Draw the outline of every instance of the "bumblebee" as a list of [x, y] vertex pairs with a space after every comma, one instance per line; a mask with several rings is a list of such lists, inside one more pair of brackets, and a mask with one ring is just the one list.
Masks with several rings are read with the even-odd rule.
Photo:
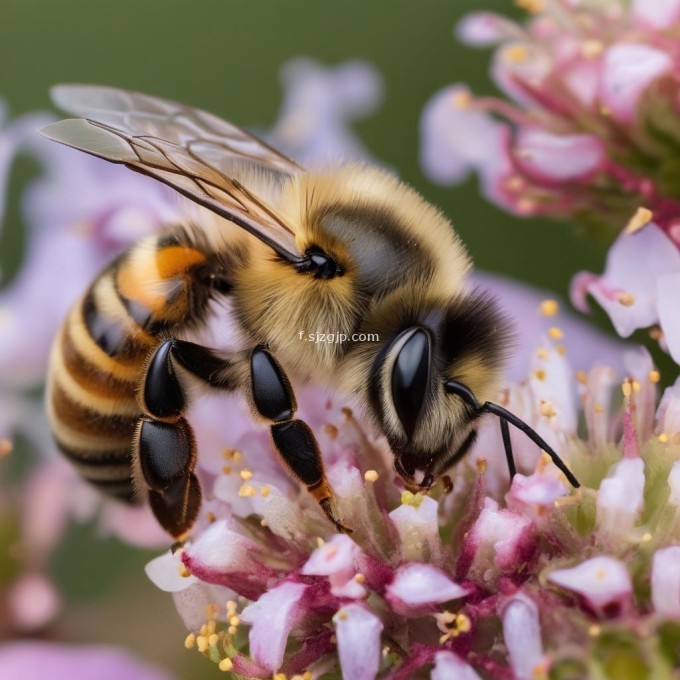
[[[486, 412], [499, 416], [510, 473], [515, 474], [508, 423], [520, 429], [550, 456], [574, 487], [579, 483], [553, 450], [525, 423], [490, 400], [500, 387], [502, 364], [509, 345], [509, 323], [488, 294], [470, 289], [466, 281], [472, 262], [450, 222], [414, 190], [383, 170], [357, 163], [311, 173], [248, 132], [209, 113], [151, 96], [103, 87], [62, 85], [52, 90], [55, 104], [78, 117], [49, 125], [41, 132], [51, 139], [157, 179], [187, 197], [196, 207], [191, 217], [142, 240], [109, 264], [72, 308], [52, 347], [47, 384], [47, 408], [55, 442], [84, 478], [108, 494], [134, 502], [147, 500], [160, 524], [173, 536], [182, 540], [194, 522], [201, 506], [201, 487], [194, 471], [197, 454], [193, 431], [185, 416], [195, 382], [220, 390], [244, 392], [255, 415], [269, 425], [274, 446], [288, 473], [306, 487], [339, 531], [350, 531], [333, 512], [333, 495], [313, 432], [296, 414], [292, 383], [309, 380], [329, 385], [354, 398], [392, 447], [396, 471], [410, 488], [427, 489], [474, 444], [480, 419]], [[230, 343], [208, 348], [195, 340], [228, 298], [237, 330]], [[328, 329], [344, 339], [336, 343], [300, 342], [298, 330]], [[377, 342], [352, 341], [356, 336], [379, 338]]]

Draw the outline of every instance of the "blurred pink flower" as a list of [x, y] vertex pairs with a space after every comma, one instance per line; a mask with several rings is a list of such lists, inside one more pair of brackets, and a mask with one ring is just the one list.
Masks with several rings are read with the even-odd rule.
[[127, 652], [106, 646], [80, 646], [59, 644], [52, 642], [25, 640], [0, 645], [0, 677], [15, 680], [122, 680], [170, 680], [170, 675], [150, 665], [142, 663], [134, 658]]
[[515, 214], [526, 216], [547, 215], [578, 220], [585, 225], [623, 232], [612, 248], [604, 275], [581, 273], [573, 279], [572, 300], [581, 311], [587, 311], [586, 296], [590, 293], [610, 316], [618, 333], [625, 338], [637, 329], [659, 326], [659, 342], [680, 364], [680, 326], [674, 304], [680, 289], [680, 201], [677, 156], [680, 137], [679, 87], [675, 73], [678, 57], [674, 36], [680, 28], [680, 8], [675, 0], [620, 2], [526, 2], [519, 3], [532, 14], [522, 24], [486, 11], [469, 15], [458, 25], [457, 37], [472, 46], [495, 46], [491, 74], [506, 99], [474, 96], [464, 84], [451, 85], [434, 95], [423, 111], [421, 122], [421, 161], [430, 178], [441, 183], [460, 183], [472, 170], [480, 177], [482, 191], [489, 200]]

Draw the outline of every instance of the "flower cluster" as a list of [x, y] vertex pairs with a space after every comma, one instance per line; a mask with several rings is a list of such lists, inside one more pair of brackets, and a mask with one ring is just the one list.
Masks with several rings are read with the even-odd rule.
[[[562, 348], [548, 338], [535, 354], [532, 379], [507, 392], [508, 405], [548, 437], [584, 485], [575, 493], [532, 443], [513, 437], [520, 472], [509, 485], [496, 422], [486, 423], [474, 454], [456, 468], [454, 485], [438, 484], [428, 496], [406, 491], [394, 473], [386, 442], [370, 437], [352, 412], [311, 388], [301, 396], [301, 412], [317, 434], [335, 492], [338, 513], [353, 530], [352, 536], [336, 534], [307, 494], [293, 486], [280, 468], [264, 432], [244, 425], [244, 415], [233, 407], [237, 437], [203, 442], [200, 466], [211, 496], [190, 541], [179, 551], [158, 557], [146, 567], [156, 585], [171, 592], [189, 630], [186, 647], [195, 648], [238, 678], [344, 677], [358, 680], [456, 677], [483, 678], [595, 677], [631, 678], [679, 663], [672, 650], [680, 617], [680, 550], [672, 544], [680, 537], [680, 438], [677, 427], [680, 387], [668, 389], [655, 418], [658, 375], [645, 352], [628, 355], [628, 377], [622, 382], [608, 366], [573, 376]], [[579, 415], [587, 422], [587, 436], [576, 434]], [[618, 654], [623, 654], [633, 670], [619, 669]]]
[[[492, 202], [520, 216], [548, 215], [575, 219], [584, 224], [624, 232], [615, 245], [604, 277], [587, 274], [575, 278], [572, 295], [576, 306], [585, 311], [585, 295], [592, 294], [610, 315], [618, 332], [625, 337], [636, 329], [659, 325], [655, 335], [668, 349], [676, 362], [680, 362], [680, 341], [667, 307], [680, 289], [680, 200], [677, 156], [680, 142], [679, 89], [675, 72], [678, 58], [677, 37], [680, 27], [680, 2], [673, 0], [661, 2], [608, 0], [517, 0], [532, 16], [520, 24], [493, 13], [477, 13], [466, 17], [458, 27], [458, 36], [466, 43], [479, 46], [496, 45], [491, 71], [496, 84], [507, 98], [474, 97], [465, 85], [452, 85], [435, 95], [422, 114], [422, 162], [430, 177], [444, 183], [461, 181], [471, 169], [479, 173], [484, 193]], [[652, 233], [636, 236], [641, 228]], [[665, 249], [661, 262], [655, 258]]]

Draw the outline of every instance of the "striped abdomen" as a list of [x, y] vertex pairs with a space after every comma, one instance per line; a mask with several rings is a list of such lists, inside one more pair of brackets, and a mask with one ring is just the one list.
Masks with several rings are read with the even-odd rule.
[[137, 393], [147, 357], [159, 342], [158, 334], [195, 318], [205, 305], [200, 283], [193, 274], [207, 259], [195, 249], [179, 245], [175, 238], [153, 237], [138, 244], [102, 272], [81, 299], [73, 306], [52, 347], [47, 384], [47, 407], [53, 434], [59, 448], [84, 478], [108, 494], [128, 500], [132, 499], [132, 442], [141, 411], [137, 401]]

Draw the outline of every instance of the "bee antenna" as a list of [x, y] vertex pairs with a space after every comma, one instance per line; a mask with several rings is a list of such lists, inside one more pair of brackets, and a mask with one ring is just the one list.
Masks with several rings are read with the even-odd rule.
[[471, 390], [466, 386], [456, 381], [447, 381], [445, 385], [446, 390], [461, 397], [466, 403], [474, 408], [477, 414], [490, 413], [498, 416], [501, 420], [501, 429], [504, 446], [511, 476], [515, 475], [515, 470], [509, 433], [507, 425], [509, 423], [521, 431], [533, 442], [549, 455], [552, 461], [565, 476], [571, 485], [575, 488], [580, 488], [580, 483], [558, 455], [536, 431], [514, 414], [499, 405], [489, 402], [480, 405]]

